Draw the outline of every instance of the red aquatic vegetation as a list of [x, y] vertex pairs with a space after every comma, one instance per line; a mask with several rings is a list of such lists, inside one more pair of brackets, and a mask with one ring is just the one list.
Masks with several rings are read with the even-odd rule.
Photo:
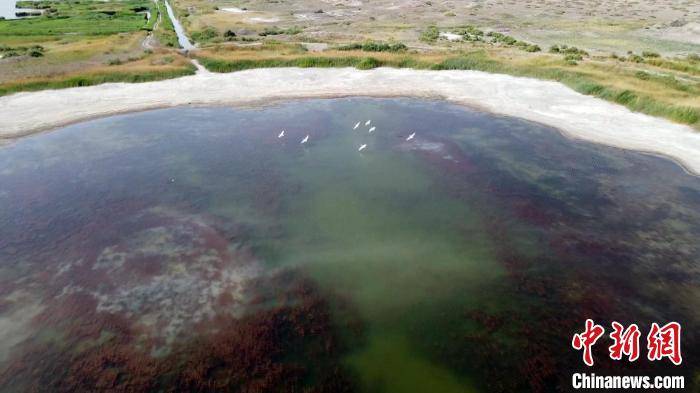
[[[128, 321], [109, 314], [94, 312], [94, 304], [79, 294], [71, 294], [61, 308], [42, 313], [37, 323], [49, 323], [64, 333], [65, 339], [56, 341], [35, 339], [28, 342], [12, 357], [7, 368], [0, 374], [0, 387], [13, 385], [28, 391], [76, 392], [80, 391], [128, 392], [175, 391], [209, 392], [214, 391], [257, 392], [348, 392], [353, 390], [353, 385], [339, 359], [347, 348], [339, 338], [337, 327], [331, 317], [328, 301], [311, 282], [290, 272], [258, 279], [253, 290], [260, 291], [265, 304], [273, 304], [252, 310], [240, 318], [221, 314], [210, 322], [215, 327], [193, 337], [180, 339], [165, 355], [153, 356], [148, 349], [152, 346], [137, 337]], [[60, 315], [67, 317], [62, 321], [53, 320]]]

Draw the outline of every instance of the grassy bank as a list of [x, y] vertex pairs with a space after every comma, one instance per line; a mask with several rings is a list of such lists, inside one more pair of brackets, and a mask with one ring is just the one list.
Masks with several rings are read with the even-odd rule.
[[369, 55], [360, 51], [337, 51], [314, 55], [292, 51], [278, 55], [265, 55], [264, 50], [238, 51], [235, 58], [229, 54], [214, 51], [201, 53], [198, 58], [201, 64], [212, 72], [231, 72], [257, 68], [284, 67], [353, 67], [364, 70], [379, 67], [411, 68], [429, 70], [475, 70], [557, 81], [579, 92], [623, 105], [631, 110], [665, 118], [700, 129], [700, 107], [697, 100], [698, 93], [696, 84], [684, 84], [674, 79], [674, 83], [669, 83], [668, 78], [656, 78], [640, 79], [638, 74], [619, 70], [611, 74], [605, 63], [584, 65], [574, 67], [566, 64], [560, 57], [552, 56], [513, 60], [507, 56], [498, 56], [481, 49], [456, 55], [447, 53], [426, 55], [415, 53], [408, 54], [380, 53]]
[[106, 83], [124, 82], [135, 83], [161, 80], [174, 78], [187, 75], [193, 75], [196, 70], [193, 66], [163, 70], [138, 71], [140, 70], [117, 72], [97, 72], [89, 74], [42, 79], [30, 80], [13, 83], [0, 84], [0, 96], [25, 91], [33, 91], [49, 89], [58, 89], [76, 87], [88, 86]]

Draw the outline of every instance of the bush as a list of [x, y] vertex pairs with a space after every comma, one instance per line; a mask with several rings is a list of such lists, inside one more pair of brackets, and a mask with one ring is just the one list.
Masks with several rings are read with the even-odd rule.
[[650, 74], [644, 71], [638, 71], [635, 73], [635, 77], [642, 80], [649, 80], [650, 78]]
[[481, 41], [484, 35], [483, 31], [471, 25], [466, 25], [465, 27], [453, 30], [453, 33], [463, 36], [464, 41]]
[[336, 49], [344, 51], [355, 50], [360, 50], [370, 52], [402, 52], [406, 50], [407, 46], [402, 43], [387, 43], [379, 42], [369, 41], [362, 44], [358, 43], [354, 43], [341, 46]]
[[3, 57], [13, 57], [27, 55], [33, 57], [40, 57], [44, 56], [45, 49], [39, 45], [28, 46], [30, 47], [24, 46], [12, 47], [5, 45], [0, 45], [0, 53], [2, 53]]
[[660, 56], [660, 54], [655, 52], [647, 51], [643, 51], [642, 53], [642, 57], [649, 58], [659, 58]]
[[586, 50], [579, 49], [576, 47], [567, 47], [565, 44], [562, 48], [561, 52], [565, 53], [566, 54], [577, 54], [583, 56], [588, 56], [588, 52], [584, 51]]
[[196, 31], [192, 32], [191, 37], [194, 41], [201, 42], [205, 42], [210, 41], [220, 36], [217, 30], [211, 27], [208, 27], [200, 31]]
[[361, 50], [362, 48], [362, 44], [358, 43], [351, 43], [353, 44], [348, 44], [338, 47], [338, 50], [344, 51], [357, 50]]
[[440, 34], [439, 29], [435, 26], [429, 26], [427, 29], [422, 32], [420, 36], [420, 40], [426, 42], [434, 42], [439, 38]]
[[279, 35], [287, 34], [285, 35], [295, 35], [300, 33], [304, 30], [297, 26], [286, 29], [279, 29], [276, 25], [271, 28], [265, 28], [263, 32], [258, 33], [260, 36]]

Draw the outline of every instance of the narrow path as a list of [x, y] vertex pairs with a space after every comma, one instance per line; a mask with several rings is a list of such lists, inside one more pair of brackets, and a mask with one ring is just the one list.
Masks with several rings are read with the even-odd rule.
[[211, 72], [207, 70], [204, 66], [199, 63], [196, 59], [192, 58], [191, 60], [190, 58], [191, 63], [197, 68], [197, 74], [210, 74]]
[[157, 29], [162, 19], [162, 15], [158, 11], [157, 0], [152, 0], [156, 5], [157, 19], [153, 26], [152, 30], [148, 32], [141, 45], [144, 50], [151, 50], [155, 48], [155, 44], [153, 32]]

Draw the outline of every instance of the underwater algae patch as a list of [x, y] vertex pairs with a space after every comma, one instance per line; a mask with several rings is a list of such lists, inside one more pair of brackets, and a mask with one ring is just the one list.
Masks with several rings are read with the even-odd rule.
[[[13, 359], [0, 380], [4, 386], [22, 386], [31, 391], [58, 391], [65, 392], [98, 390], [131, 392], [166, 391], [210, 391], [214, 390], [259, 391], [288, 391], [335, 392], [351, 391], [353, 385], [346, 371], [336, 359], [341, 348], [329, 318], [328, 305], [308, 282], [286, 275], [288, 293], [278, 293], [275, 298], [263, 299], [282, 303], [242, 317], [218, 316], [215, 321], [216, 330], [176, 344], [167, 355], [154, 357], [134, 344], [133, 328], [123, 321], [112, 321], [102, 328], [102, 336], [96, 342], [86, 345], [73, 336], [63, 343], [45, 342], [33, 344]], [[72, 351], [64, 346], [77, 345]], [[309, 359], [314, 359], [313, 367], [308, 364]], [[25, 384], [17, 382], [23, 379], [30, 381]], [[38, 364], [40, 372], [32, 371]]]
[[31, 328], [35, 333], [13, 352], [0, 376], [0, 387], [32, 391], [88, 391], [93, 389], [125, 392], [163, 390], [209, 391], [234, 389], [238, 391], [348, 391], [353, 385], [337, 358], [343, 350], [326, 298], [302, 273], [287, 269], [263, 274], [247, 250], [231, 249], [221, 232], [199, 217], [178, 214], [173, 211], [149, 210], [127, 220], [132, 228], [141, 226], [121, 244], [105, 247], [92, 263], [79, 263], [61, 267], [43, 283], [49, 292], [61, 290], [59, 294], [44, 299], [45, 309], [32, 319]]

